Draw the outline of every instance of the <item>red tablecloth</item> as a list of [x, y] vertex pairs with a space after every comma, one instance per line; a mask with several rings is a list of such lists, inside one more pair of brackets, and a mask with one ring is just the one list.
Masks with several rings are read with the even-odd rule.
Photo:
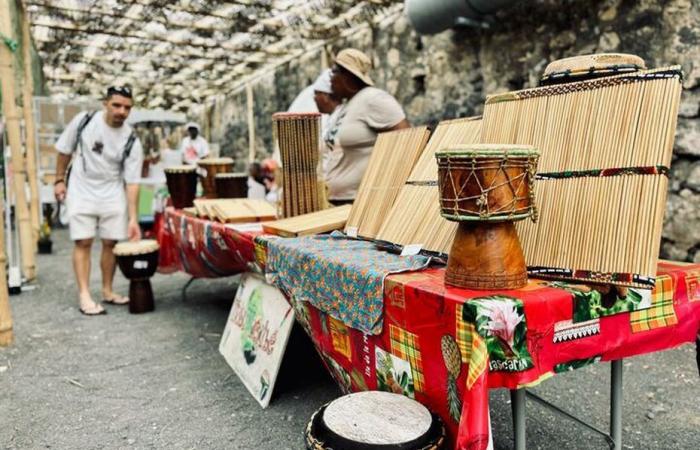
[[178, 270], [183, 271], [196, 277], [209, 278], [231, 276], [248, 270], [248, 264], [254, 260], [253, 241], [257, 233], [237, 232], [228, 225], [188, 216], [181, 211], [168, 206], [163, 214], [157, 215], [155, 221], [156, 236], [160, 246], [159, 272], [168, 273]]
[[[365, 335], [306, 303], [294, 302], [297, 318], [311, 337], [330, 372], [345, 391], [385, 389], [414, 397], [443, 417], [456, 448], [485, 448], [488, 437], [488, 388], [515, 388], [537, 383], [557, 373], [600, 361], [607, 361], [671, 348], [694, 340], [700, 326], [700, 265], [661, 263], [656, 288], [649, 297], [627, 296], [635, 301], [614, 300], [613, 304], [604, 303], [585, 286], [533, 280], [522, 290], [494, 292], [457, 289], [444, 286], [444, 268], [389, 276], [385, 283], [384, 325], [381, 334]], [[165, 213], [168, 244], [176, 248], [183, 268], [194, 275], [209, 276], [243, 270], [255, 253], [254, 235], [185, 216], [172, 209]], [[258, 246], [258, 259], [265, 256]]]

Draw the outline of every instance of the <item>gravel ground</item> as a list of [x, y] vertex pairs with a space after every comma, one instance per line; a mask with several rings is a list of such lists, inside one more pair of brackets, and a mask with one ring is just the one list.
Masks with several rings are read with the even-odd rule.
[[[291, 342], [293, 350], [285, 359], [272, 403], [265, 411], [259, 407], [218, 353], [218, 344], [236, 287], [236, 279], [197, 281], [189, 288], [187, 301], [183, 301], [180, 291], [189, 278], [182, 274], [156, 276], [151, 280], [157, 297], [155, 313], [131, 316], [125, 307], [109, 306], [107, 316], [85, 318], [77, 312], [74, 281], [69, 261], [70, 244], [64, 231], [58, 230], [54, 237], [54, 255], [39, 256], [39, 279], [35, 289], [11, 298], [15, 325], [16, 344], [0, 351], [0, 448], [21, 449], [46, 448], [76, 449], [111, 448], [156, 448], [303, 449], [301, 433], [312, 412], [340, 393], [325, 373], [304, 334], [295, 328]], [[649, 449], [700, 449], [700, 384], [694, 356], [694, 346], [687, 345], [674, 350], [627, 360], [624, 364], [624, 448]], [[601, 364], [552, 378], [535, 389], [537, 393], [603, 428], [607, 427], [609, 365]], [[527, 403], [528, 449], [607, 449], [605, 439], [546, 410], [533, 402]], [[496, 449], [512, 447], [509, 395], [504, 389], [491, 392], [491, 409]], [[118, 273], [116, 285], [122, 293], [127, 291], [127, 281]], [[99, 271], [93, 270], [93, 293], [99, 294]]]

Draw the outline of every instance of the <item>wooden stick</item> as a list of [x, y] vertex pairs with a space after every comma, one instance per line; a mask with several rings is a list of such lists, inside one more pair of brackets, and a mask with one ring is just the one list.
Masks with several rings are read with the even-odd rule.
[[22, 26], [24, 70], [23, 108], [25, 125], [26, 143], [26, 166], [27, 174], [30, 190], [30, 213], [33, 237], [34, 242], [38, 242], [39, 237], [40, 217], [41, 213], [40, 206], [39, 190], [37, 177], [36, 150], [36, 140], [33, 107], [33, 83], [31, 59], [31, 40], [29, 20], [26, 9], [24, 9], [21, 14], [22, 20]]
[[[15, 103], [14, 57], [3, 41], [0, 45], [0, 79], [2, 94], [3, 113], [5, 117], [7, 133], [12, 155], [12, 166], [15, 197], [15, 208], [18, 219], [23, 276], [28, 280], [32, 280], [36, 277], [35, 268], [35, 256], [36, 242], [33, 238], [32, 227], [25, 190], [26, 176], [21, 144], [20, 119]], [[14, 36], [10, 16], [9, 0], [0, 0], [0, 33], [10, 37]]]

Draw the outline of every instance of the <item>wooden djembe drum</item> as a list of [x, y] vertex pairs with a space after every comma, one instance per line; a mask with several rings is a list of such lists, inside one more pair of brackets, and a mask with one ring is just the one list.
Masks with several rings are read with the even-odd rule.
[[248, 194], [248, 174], [244, 173], [219, 173], [215, 175], [215, 180], [216, 194], [217, 198], [246, 198]]
[[434, 450], [445, 448], [445, 428], [439, 417], [431, 413], [425, 406], [403, 395], [379, 391], [364, 391], [341, 397], [325, 405], [314, 413], [305, 431], [306, 446], [308, 450]]
[[545, 69], [540, 81], [541, 86], [581, 81], [603, 77], [635, 72], [646, 68], [643, 60], [636, 55], [616, 53], [601, 53], [576, 56], [552, 61]]
[[192, 207], [194, 199], [196, 195], [197, 181], [196, 166], [183, 165], [171, 167], [164, 169], [168, 190], [174, 207], [180, 209]]
[[159, 249], [159, 245], [157, 241], [153, 240], [143, 240], [134, 242], [126, 242], [118, 243], [114, 248], [114, 253], [116, 257], [118, 266], [125, 277], [130, 280], [129, 295], [129, 309], [130, 313], [144, 313], [154, 310], [154, 302], [150, 279], [155, 273], [158, 265]]
[[460, 222], [449, 254], [445, 282], [450, 285], [474, 289], [514, 289], [522, 287], [527, 283], [527, 270], [520, 242], [513, 221], [529, 218], [536, 221], [536, 211], [534, 203], [534, 181], [539, 153], [531, 146], [488, 144], [451, 147], [436, 153], [438, 168], [438, 183], [442, 216], [448, 220]]
[[216, 185], [215, 178], [217, 174], [224, 173], [230, 173], [233, 169], [234, 162], [233, 158], [223, 157], [221, 158], [207, 158], [197, 161], [198, 170], [203, 190], [203, 195], [207, 198], [217, 198], [216, 191]]

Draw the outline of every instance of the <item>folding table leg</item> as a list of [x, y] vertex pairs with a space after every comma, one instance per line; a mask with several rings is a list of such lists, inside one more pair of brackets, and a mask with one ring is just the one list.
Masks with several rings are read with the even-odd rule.
[[623, 359], [611, 361], [611, 393], [610, 416], [610, 433], [614, 450], [622, 450], [622, 409], [623, 387], [622, 379], [623, 371]]
[[186, 302], [187, 301], [187, 297], [186, 292], [187, 288], [197, 279], [195, 276], [192, 276], [187, 282], [182, 289], [181, 294], [181, 298], [183, 302]]
[[511, 400], [511, 405], [513, 418], [514, 440], [514, 450], [525, 450], [526, 448], [526, 398], [526, 388], [521, 388], [516, 390], [510, 390]]

